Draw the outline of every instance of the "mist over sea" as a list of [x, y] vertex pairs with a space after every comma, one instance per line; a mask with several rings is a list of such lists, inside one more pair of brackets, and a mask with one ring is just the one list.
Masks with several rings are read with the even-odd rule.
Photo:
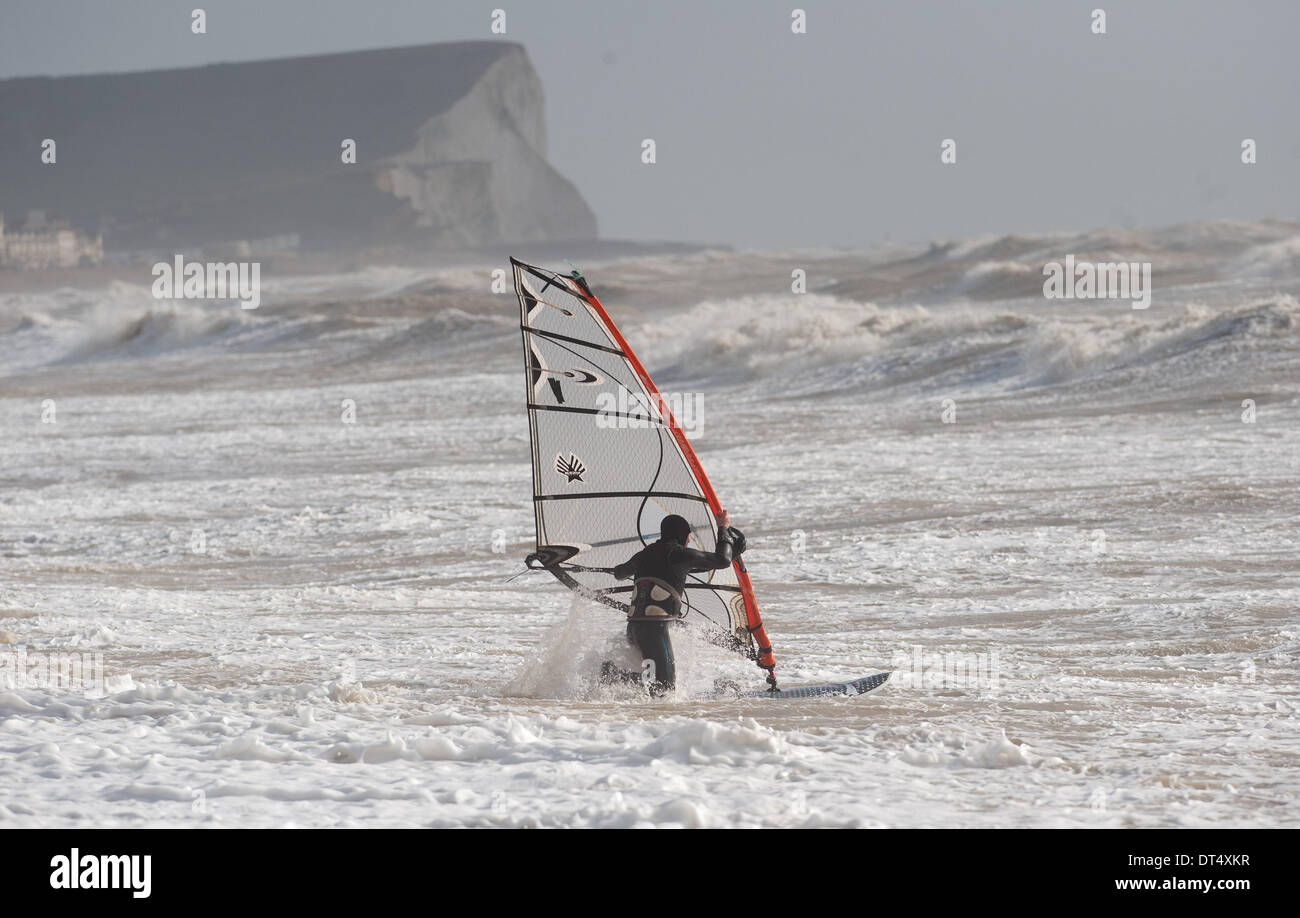
[[[492, 291], [491, 262], [444, 270], [375, 266], [337, 274], [286, 277], [263, 271], [260, 309], [225, 300], [155, 300], [146, 267], [137, 283], [0, 294], [0, 825], [1073, 826], [1296, 826], [1300, 629], [1300, 223], [1225, 220], [1149, 231], [1117, 229], [843, 250], [646, 255], [578, 263], [663, 392], [700, 397], [699, 458], [751, 547], [745, 558], [786, 685], [896, 671], [885, 689], [861, 699], [698, 700], [719, 677], [761, 688], [762, 672], [681, 632], [678, 697], [655, 701], [595, 685], [601, 661], [623, 654], [618, 614], [582, 603], [543, 572], [515, 577], [534, 541], [517, 301]], [[1046, 300], [1042, 267], [1072, 254], [1078, 261], [1151, 263], [1150, 307], [1119, 299]], [[24, 655], [103, 654], [102, 692], [20, 682], [2, 661]], [[792, 293], [792, 271], [806, 272], [806, 293]]]

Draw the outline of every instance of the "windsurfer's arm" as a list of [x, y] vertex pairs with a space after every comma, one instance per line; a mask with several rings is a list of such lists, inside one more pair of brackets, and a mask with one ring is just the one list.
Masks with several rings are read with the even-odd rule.
[[639, 560], [641, 556], [641, 552], [639, 552], [627, 561], [621, 564], [617, 565], [613, 568], [613, 576], [618, 580], [628, 579], [634, 575]]
[[729, 513], [723, 509], [717, 515], [718, 529], [716, 550], [712, 553], [708, 553], [694, 549], [684, 548], [680, 550], [685, 553], [691, 564], [691, 571], [698, 572], [727, 568], [732, 562], [734, 555]]

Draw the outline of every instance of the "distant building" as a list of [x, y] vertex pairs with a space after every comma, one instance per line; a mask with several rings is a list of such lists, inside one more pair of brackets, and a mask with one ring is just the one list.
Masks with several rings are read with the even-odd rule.
[[23, 269], [40, 269], [54, 267], [71, 267], [102, 264], [103, 258], [102, 234], [92, 239], [77, 232], [61, 221], [50, 221], [44, 211], [34, 210], [29, 212], [21, 231], [6, 231], [4, 216], [0, 212], [0, 267]]

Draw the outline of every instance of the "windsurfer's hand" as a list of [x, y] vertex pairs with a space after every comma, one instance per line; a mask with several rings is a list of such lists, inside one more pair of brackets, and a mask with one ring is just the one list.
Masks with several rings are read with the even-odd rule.
[[725, 529], [730, 527], [731, 523], [729, 512], [724, 509], [718, 512], [715, 516], [720, 529]]

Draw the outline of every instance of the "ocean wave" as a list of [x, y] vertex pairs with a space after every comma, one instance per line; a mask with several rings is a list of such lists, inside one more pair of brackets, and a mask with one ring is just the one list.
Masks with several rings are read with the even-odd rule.
[[83, 338], [58, 363], [75, 363], [98, 359], [129, 358], [146, 358], [181, 348], [210, 345], [235, 334], [254, 322], [244, 314], [235, 312], [216, 313], [195, 307], [172, 305], [130, 317], [117, 315], [82, 325]]
[[1041, 294], [1043, 277], [1040, 264], [1031, 265], [1016, 261], [980, 261], [965, 272], [960, 281], [955, 285], [954, 292], [981, 299], [1006, 299], [1032, 296]]
[[1226, 272], [1232, 276], [1278, 278], [1300, 274], [1300, 234], [1286, 238], [1250, 247], [1230, 261], [1226, 267]]
[[[1229, 370], [1238, 363], [1268, 352], [1281, 358], [1300, 329], [1300, 302], [1287, 295], [1220, 309], [1197, 305], [1146, 311], [1095, 311], [1085, 314], [1065, 306], [1018, 312], [997, 308], [888, 307], [818, 295], [750, 297], [702, 303], [672, 323], [647, 323], [633, 332], [633, 347], [659, 356], [661, 382], [671, 383], [706, 375], [720, 382], [746, 383], [778, 378], [787, 394], [935, 386], [1022, 389], [1096, 379], [1112, 373], [1143, 371], [1175, 381]], [[995, 276], [1003, 269], [991, 266], [985, 273]]]

